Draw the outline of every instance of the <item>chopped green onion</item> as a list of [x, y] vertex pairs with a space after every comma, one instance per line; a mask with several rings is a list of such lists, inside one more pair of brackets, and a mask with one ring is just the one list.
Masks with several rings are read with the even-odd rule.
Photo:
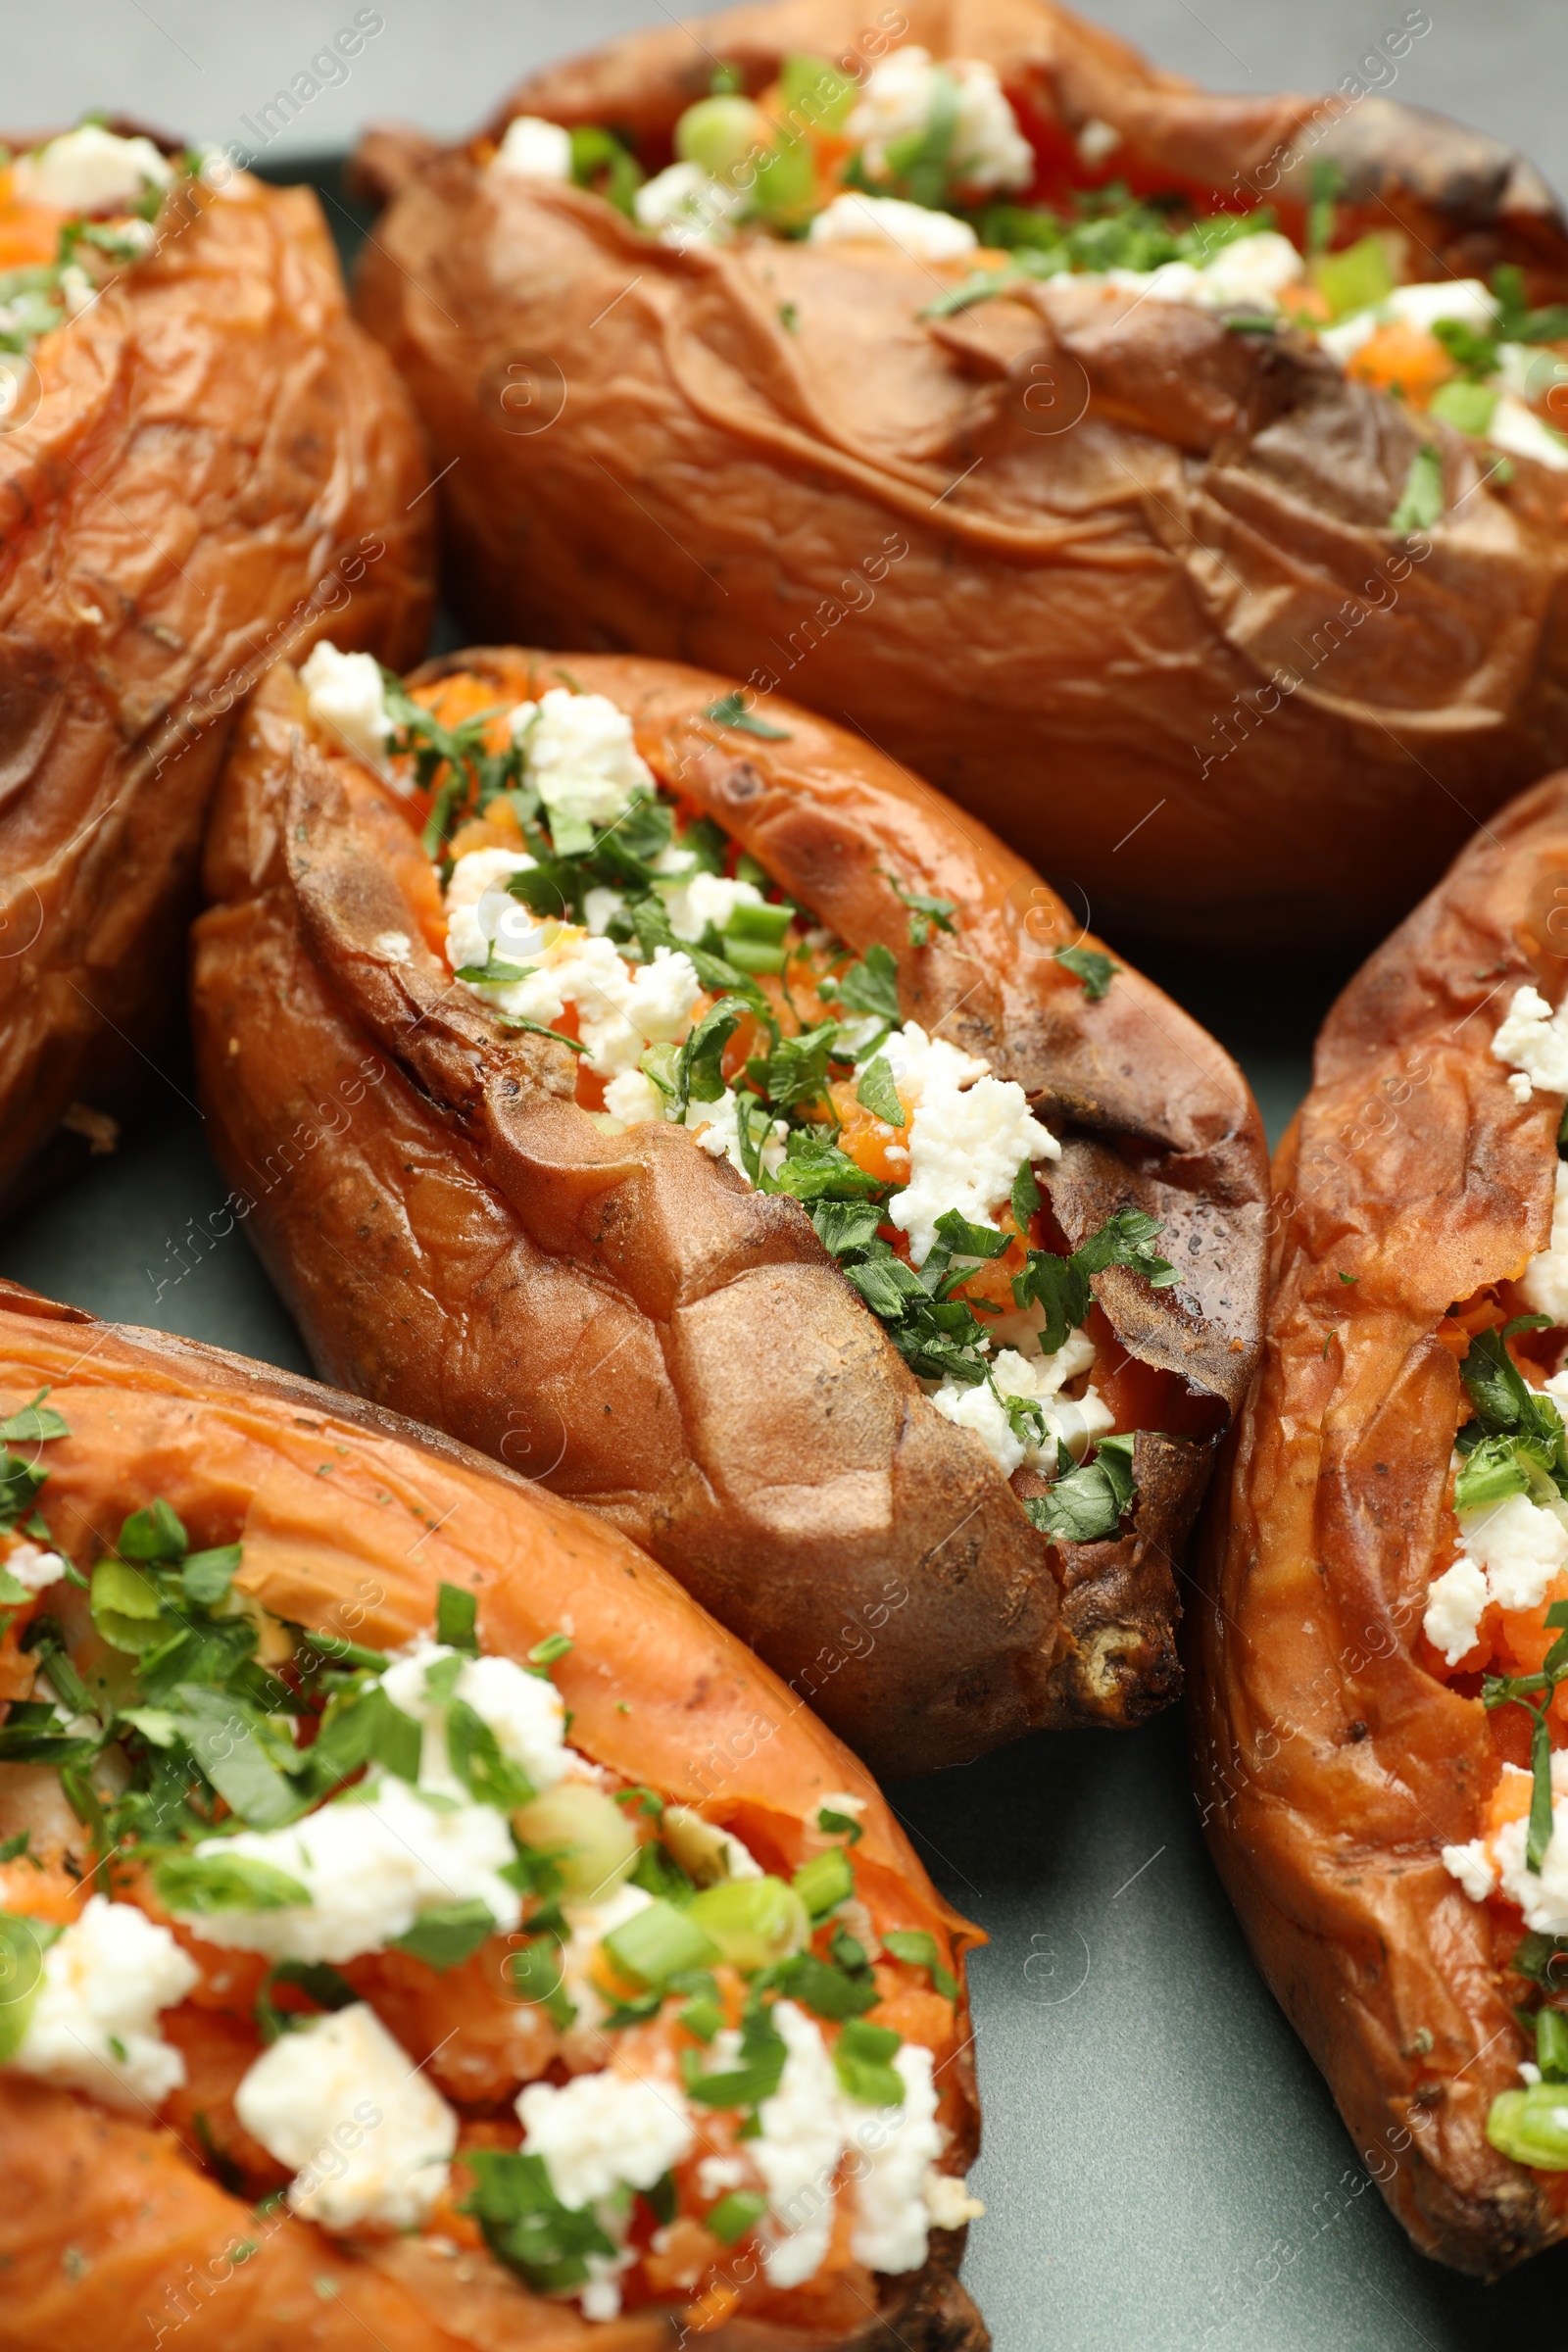
[[704, 2218], [704, 2227], [724, 2245], [732, 2245], [756, 2227], [767, 2210], [766, 2198], [755, 2191], [735, 2190], [727, 2193]]
[[852, 1866], [843, 1848], [835, 1847], [804, 1863], [794, 1874], [793, 1886], [812, 1919], [820, 1920], [854, 1892], [854, 1875]]
[[719, 1945], [693, 1916], [694, 1907], [681, 1911], [668, 1902], [657, 1899], [604, 1938], [605, 1946], [620, 1973], [644, 1986], [658, 1986], [681, 1971], [709, 1968], [722, 1956]]

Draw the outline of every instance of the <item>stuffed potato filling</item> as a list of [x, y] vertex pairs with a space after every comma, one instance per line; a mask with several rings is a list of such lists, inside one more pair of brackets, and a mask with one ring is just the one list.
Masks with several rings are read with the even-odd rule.
[[[1551, 1240], [1511, 1282], [1494, 1285], [1453, 1307], [1439, 1334], [1459, 1357], [1466, 1403], [1453, 1457], [1451, 1558], [1431, 1581], [1423, 1621], [1425, 1662], [1444, 1680], [1482, 1698], [1501, 1764], [1476, 1838], [1443, 1847], [1443, 1863], [1472, 1900], [1494, 1907], [1501, 1958], [1529, 1991], [1517, 2014], [1532, 2035], [1535, 2053], [1520, 2066], [1525, 2085], [1494, 2100], [1488, 2132], [1499, 2151], [1544, 2171], [1568, 2171], [1568, 2017], [1556, 2002], [1568, 1938], [1568, 1161], [1558, 1156]], [[1513, 1071], [1507, 1084], [1522, 1103], [1537, 1090], [1568, 1094], [1568, 1004], [1555, 1013], [1532, 986], [1516, 991], [1492, 1049]]]
[[[1185, 303], [1219, 315], [1238, 333], [1299, 332], [1352, 376], [1491, 445], [1494, 477], [1517, 455], [1564, 471], [1568, 464], [1568, 309], [1532, 306], [1522, 270], [1501, 265], [1491, 278], [1415, 282], [1423, 256], [1415, 240], [1382, 214], [1364, 220], [1343, 201], [1344, 175], [1332, 162], [1315, 167], [1312, 202], [1279, 218], [1271, 207], [1200, 213], [1185, 195], [1134, 194], [1114, 174], [1124, 139], [1113, 125], [1091, 118], [1071, 135], [1042, 116], [1025, 91], [1004, 89], [990, 64], [902, 45], [875, 61], [792, 55], [771, 86], [746, 96], [739, 69], [719, 66], [711, 94], [689, 107], [674, 126], [674, 160], [659, 170], [599, 125], [567, 130], [541, 118], [517, 117], [486, 158], [495, 173], [577, 184], [605, 195], [648, 233], [677, 248], [753, 234], [831, 246], [883, 242], [927, 266], [969, 265], [937, 292], [925, 315], [939, 318], [1035, 282], [1070, 276], [1097, 285], [1107, 299]], [[1441, 453], [1435, 443], [1419, 450], [1391, 528], [1426, 528], [1444, 510]], [[800, 329], [801, 303], [783, 305], [782, 324]]]
[[0, 351], [24, 355], [44, 335], [85, 313], [121, 271], [145, 258], [157, 246], [157, 218], [176, 180], [202, 172], [204, 158], [193, 154], [172, 162], [148, 136], [120, 136], [91, 120], [36, 149], [11, 158], [0, 150]]
[[[1019, 1499], [1036, 1526], [1074, 1542], [1113, 1537], [1133, 1503], [1134, 1406], [1124, 1351], [1119, 1395], [1095, 1377], [1109, 1335], [1089, 1278], [1111, 1264], [1134, 1267], [1157, 1288], [1177, 1279], [1153, 1248], [1157, 1223], [1133, 1207], [1120, 1210], [1075, 1251], [1066, 1250], [1035, 1172], [1060, 1153], [1017, 1084], [900, 1013], [897, 957], [880, 943], [858, 957], [798, 906], [714, 823], [659, 782], [637, 749], [630, 719], [610, 700], [559, 681], [511, 710], [496, 710], [480, 680], [458, 676], [414, 697], [369, 659], [318, 647], [302, 674], [316, 720], [425, 809], [424, 844], [444, 877], [445, 956], [454, 977], [506, 1027], [556, 1036], [577, 1055], [577, 1101], [611, 1132], [652, 1122], [675, 1124], [756, 1189], [792, 1196], [945, 1417], [975, 1434], [1006, 1475], [1025, 1474]], [[892, 875], [914, 949], [956, 928], [955, 906]], [[1115, 967], [1099, 952], [1067, 951], [1070, 966], [1093, 993], [1110, 987]], [[774, 734], [731, 696], [707, 714], [719, 726]]]
[[246, 1592], [240, 1544], [199, 1548], [163, 1499], [130, 1512], [111, 1552], [79, 1567], [50, 1541], [47, 1451], [68, 1430], [44, 1391], [3, 1422], [0, 1679], [0, 1948], [10, 1991], [0, 2010], [0, 2065], [166, 2124], [224, 2186], [258, 2204], [251, 2239], [288, 2213], [333, 2233], [420, 2232], [453, 2256], [485, 2251], [536, 2294], [573, 2299], [590, 2320], [673, 2301], [699, 2328], [741, 2309], [837, 2330], [858, 2321], [873, 2274], [918, 2270], [933, 2228], [956, 2228], [980, 2210], [949, 2171], [942, 2075], [961, 2041], [952, 1947], [856, 1874], [863, 1797], [827, 1797], [797, 1862], [775, 1849], [762, 1815], [726, 1824], [601, 1767], [578, 1749], [552, 1671], [573, 1646], [563, 1631], [520, 1661], [485, 1650], [474, 1593], [443, 1584], [434, 1624], [392, 1656], [276, 1620]]

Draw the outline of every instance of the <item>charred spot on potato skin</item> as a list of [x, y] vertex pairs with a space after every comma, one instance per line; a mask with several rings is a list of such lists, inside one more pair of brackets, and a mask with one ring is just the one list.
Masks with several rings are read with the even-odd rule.
[[1348, 1726], [1346, 1736], [1347, 1741], [1350, 1743], [1359, 1743], [1368, 1737], [1368, 1726], [1364, 1721], [1356, 1720]]

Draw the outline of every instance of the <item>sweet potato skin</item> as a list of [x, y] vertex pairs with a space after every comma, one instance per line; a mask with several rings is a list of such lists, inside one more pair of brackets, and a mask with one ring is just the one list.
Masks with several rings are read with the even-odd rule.
[[[108, 1325], [0, 1283], [0, 1391], [8, 1409], [46, 1383], [72, 1433], [48, 1447], [51, 1531], [88, 1558], [100, 1527], [163, 1494], [199, 1544], [242, 1542], [240, 1580], [269, 1609], [314, 1630], [395, 1646], [430, 1625], [441, 1581], [475, 1589], [487, 1643], [517, 1657], [570, 1617], [577, 1642], [557, 1667], [576, 1744], [593, 1759], [762, 1836], [783, 1855], [804, 1858], [815, 1809], [829, 1790], [865, 1797], [856, 1872], [892, 1916], [954, 1937], [958, 1954], [978, 1936], [942, 1903], [864, 1767], [662, 1572], [611, 1528], [460, 1446], [378, 1409], [192, 1343]], [[11, 2352], [129, 2352], [165, 2334], [215, 2352], [280, 2352], [292, 2342], [336, 2352], [373, 2330], [391, 2352], [537, 2345], [540, 2352], [655, 2352], [676, 2336], [662, 2312], [596, 2326], [485, 2271], [481, 2285], [404, 2246], [342, 2248], [294, 2217], [262, 2216], [215, 2185], [171, 2132], [107, 2114], [70, 2092], [0, 2076], [0, 2153], [9, 2185], [0, 2227], [0, 2346]], [[880, 2282], [880, 2311], [853, 2339], [855, 2352], [986, 2352], [985, 2328], [956, 2277], [963, 2233], [941, 2233], [924, 2272]], [[945, 2109], [964, 2163], [979, 2143], [971, 2058], [953, 2065]], [[720, 2352], [796, 2352], [790, 2330], [747, 2321], [711, 2335]]]
[[1565, 2234], [1565, 2212], [1533, 2175], [1493, 2151], [1483, 2132], [1493, 2096], [1515, 2083], [1522, 2047], [1493, 1957], [1490, 1921], [1441, 1866], [1441, 1845], [1474, 1836], [1477, 1808], [1497, 1775], [1483, 1707], [1426, 1673], [1412, 1655], [1434, 1568], [1461, 1394], [1455, 1360], [1435, 1335], [1449, 1304], [1519, 1270], [1550, 1238], [1557, 1106], [1541, 1093], [1519, 1105], [1489, 1047], [1499, 1013], [1526, 981], [1559, 998], [1568, 966], [1553, 922], [1568, 876], [1568, 773], [1512, 802], [1345, 991], [1318, 1041], [1314, 1088], [1277, 1156], [1270, 1300], [1263, 1363], [1210, 1500], [1188, 1647], [1196, 1774], [1211, 1848], [1264, 1974], [1331, 2084], [1362, 2158], [1419, 2246], [1460, 2269], [1494, 2274]]
[[[234, 1202], [330, 1378], [448, 1428], [608, 1516], [660, 1558], [884, 1771], [961, 1761], [1037, 1723], [1134, 1722], [1176, 1692], [1174, 1563], [1205, 1480], [1212, 1446], [1140, 1440], [1142, 1504], [1119, 1541], [1054, 1550], [1029, 1523], [984, 1446], [938, 1415], [791, 1200], [758, 1197], [670, 1128], [605, 1137], [573, 1103], [571, 1056], [546, 1040], [501, 1036], [421, 941], [442, 936], [431, 871], [402, 812], [369, 775], [309, 749], [297, 691], [280, 671], [259, 695], [222, 784], [207, 854], [208, 909], [195, 928], [193, 1009], [200, 1090]], [[1161, 1218], [1184, 1287], [1157, 1295], [1120, 1269], [1098, 1281], [1123, 1348], [1231, 1407], [1245, 1390], [1260, 1316], [1262, 1151], [1254, 1106], [1228, 1057], [1146, 981], [1123, 969], [1095, 1005], [1051, 951], [1077, 935], [1059, 900], [1007, 851], [864, 744], [788, 705], [772, 705], [782, 741], [737, 736], [706, 716], [727, 682], [667, 664], [573, 656], [570, 676], [627, 710], [653, 771], [711, 814], [858, 953], [880, 940], [899, 960], [902, 1007], [1021, 1081], [1066, 1149], [1049, 1179], [1055, 1215], [1074, 1245], [1129, 1200]], [[957, 906], [957, 936], [915, 950], [888, 869]], [[548, 658], [490, 649], [437, 665], [480, 670], [502, 703], [523, 699]], [[397, 964], [374, 945], [391, 930], [422, 944]]]
[[236, 709], [268, 661], [323, 633], [400, 661], [421, 649], [433, 596], [429, 502], [409, 507], [429, 477], [411, 404], [384, 357], [348, 316], [335, 257], [314, 194], [235, 177], [221, 195], [182, 181], [167, 205], [160, 248], [36, 350], [42, 392], [36, 411], [0, 437], [0, 1207], [38, 1188], [60, 1159], [41, 1158], [73, 1102], [118, 1116], [132, 1106], [178, 1017], [184, 922], [194, 896], [202, 821]]
[[[1296, 337], [1231, 336], [1216, 319], [1062, 281], [939, 321], [921, 315], [966, 265], [926, 266], [882, 249], [751, 241], [671, 254], [590, 194], [487, 174], [478, 154], [380, 135], [366, 144], [364, 177], [397, 193], [359, 273], [359, 313], [398, 360], [433, 440], [459, 607], [475, 633], [658, 654], [744, 676], [858, 725], [1054, 874], [1070, 876], [1111, 937], [1163, 937], [1206, 954], [1366, 945], [1400, 916], [1482, 815], [1568, 748], [1561, 481], [1527, 463], [1510, 488], [1482, 487], [1473, 445], [1352, 381]], [[1436, 276], [1524, 262], [1543, 301], [1568, 294], [1568, 236], [1539, 176], [1495, 143], [1389, 102], [1210, 96], [1153, 73], [1130, 50], [1044, 0], [909, 0], [899, 40], [992, 61], [1065, 169], [1082, 123], [1110, 122], [1125, 142], [1100, 176], [1298, 216], [1310, 164], [1339, 160], [1360, 227], [1405, 226]], [[760, 90], [792, 49], [872, 62], [893, 40], [866, 0], [790, 0], [722, 13], [694, 36], [672, 24], [542, 73], [511, 94], [490, 134], [516, 113], [625, 124], [658, 142], [724, 57]], [[1448, 514], [1407, 547], [1388, 530], [1419, 437], [1442, 446]]]

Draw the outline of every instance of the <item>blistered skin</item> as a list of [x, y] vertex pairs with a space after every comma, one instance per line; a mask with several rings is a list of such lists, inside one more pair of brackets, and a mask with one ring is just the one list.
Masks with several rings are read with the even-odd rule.
[[1432, 1575], [1445, 1561], [1451, 1450], [1462, 1398], [1455, 1357], [1436, 1335], [1449, 1304], [1520, 1271], [1550, 1236], [1560, 1098], [1539, 1091], [1520, 1105], [1490, 1044], [1500, 1011], [1525, 982], [1560, 996], [1565, 962], [1552, 924], [1568, 875], [1568, 775], [1556, 775], [1505, 810], [1341, 997], [1318, 1043], [1313, 1092], [1278, 1152], [1272, 1284], [1263, 1368], [1238, 1425], [1229, 1476], [1212, 1493], [1189, 1653], [1199, 1788], [1217, 1861], [1268, 1981], [1328, 2078], [1362, 2158], [1419, 2245], [1463, 2270], [1494, 2273], [1568, 2233], [1568, 2216], [1541, 2179], [1494, 2151], [1484, 2135], [1493, 2096], [1516, 2084], [1521, 2044], [1494, 1957], [1492, 1921], [1442, 1867], [1440, 1846], [1470, 1838], [1498, 1767], [1482, 1703], [1435, 1680], [1412, 1657]]
[[[440, 1583], [474, 1590], [485, 1646], [516, 1660], [569, 1621], [575, 1644], [552, 1671], [572, 1717], [572, 1745], [593, 1761], [741, 1830], [788, 1871], [808, 1855], [816, 1812], [832, 1793], [863, 1800], [856, 1878], [878, 1916], [970, 1945], [978, 1936], [942, 1904], [869, 1774], [774, 1677], [614, 1530], [459, 1446], [369, 1406], [191, 1343], [100, 1324], [0, 1285], [0, 1385], [9, 1404], [45, 1385], [72, 1434], [46, 1447], [51, 1532], [86, 1559], [100, 1528], [163, 1495], [199, 1544], [243, 1544], [238, 1583], [270, 1612], [312, 1631], [393, 1649], [431, 1627]], [[647, 2352], [678, 2340], [674, 2320], [649, 2311], [602, 2326], [534, 2296], [483, 2259], [456, 2266], [416, 2239], [342, 2248], [291, 2215], [257, 2210], [218, 2188], [177, 2134], [9, 2075], [0, 2080], [0, 2156], [8, 2185], [0, 2216], [0, 2340], [9, 2352], [122, 2352], [158, 2338], [228, 2352], [340, 2351], [372, 2333], [392, 2352], [445, 2352], [450, 2344]], [[921, 2273], [878, 2282], [883, 2300], [852, 2341], [865, 2352], [985, 2352], [986, 2330], [956, 2278], [962, 2232], [945, 2232]], [[971, 2061], [963, 2054], [944, 2070], [943, 2119], [955, 2132], [953, 2162], [972, 2162], [979, 2135]], [[752, 2320], [705, 2338], [724, 2352], [790, 2352], [798, 2334]], [[968, 2016], [960, 1998], [956, 2037], [967, 2051]]]
[[[675, 1129], [655, 1123], [607, 1137], [574, 1102], [572, 1055], [547, 1039], [505, 1035], [433, 952], [445, 928], [433, 873], [400, 806], [368, 772], [310, 742], [300, 690], [280, 672], [260, 693], [226, 772], [210, 839], [192, 985], [199, 1072], [213, 1145], [319, 1367], [336, 1381], [446, 1428], [613, 1519], [769, 1660], [858, 1749], [897, 1772], [960, 1761], [1038, 1723], [1134, 1722], [1175, 1694], [1176, 1552], [1205, 1482], [1212, 1445], [1140, 1437], [1138, 1516], [1117, 1542], [1052, 1547], [980, 1442], [939, 1415], [791, 1200], [758, 1195]], [[1260, 1320], [1262, 1143], [1245, 1081], [1210, 1040], [1136, 973], [1121, 971], [1095, 1005], [1051, 951], [1077, 936], [1057, 899], [1017, 859], [878, 753], [800, 710], [774, 705], [779, 741], [729, 732], [706, 716], [727, 682], [662, 663], [573, 656], [571, 677], [626, 709], [653, 773], [710, 813], [858, 954], [879, 941], [898, 958], [902, 1010], [1023, 1082], [1065, 1151], [1047, 1175], [1055, 1213], [1074, 1246], [1128, 1202], [1158, 1216], [1184, 1284], [1155, 1294], [1124, 1268], [1096, 1279], [1124, 1348], [1231, 1407], [1245, 1391]], [[502, 708], [526, 698], [546, 657], [485, 651], [431, 667], [479, 671]], [[890, 875], [955, 902], [956, 935], [915, 950]]]
[[182, 180], [166, 204], [160, 248], [32, 352], [42, 387], [36, 412], [0, 437], [0, 1204], [43, 1180], [37, 1158], [72, 1103], [117, 1114], [132, 1105], [177, 1010], [201, 826], [236, 708], [268, 661], [323, 633], [395, 661], [414, 658], [423, 641], [433, 591], [428, 501], [410, 507], [429, 477], [409, 401], [385, 359], [348, 316], [333, 251], [314, 195], [235, 177], [221, 195]]
[[[973, 263], [923, 264], [884, 244], [820, 245], [758, 237], [671, 252], [591, 193], [487, 171], [475, 152], [373, 133], [362, 156], [365, 182], [397, 194], [361, 267], [359, 312], [399, 362], [434, 442], [459, 605], [476, 633], [680, 658], [755, 680], [861, 727], [1052, 873], [1073, 877], [1110, 936], [1164, 936], [1212, 955], [1368, 942], [1406, 908], [1480, 816], [1568, 749], [1561, 482], [1532, 462], [1483, 489], [1474, 443], [1348, 378], [1298, 335], [1232, 335], [1213, 316], [1060, 280], [941, 319], [922, 315]], [[1526, 264], [1538, 302], [1568, 294], [1568, 236], [1540, 178], [1496, 143], [1375, 97], [1336, 118], [1336, 100], [1211, 96], [1150, 71], [1132, 51], [1043, 0], [908, 0], [896, 42], [989, 62], [1040, 133], [1048, 180], [1189, 191], [1204, 207], [1273, 203], [1299, 232], [1308, 165], [1341, 162], [1355, 232], [1405, 226], [1421, 271], [1488, 276], [1499, 260]], [[714, 17], [697, 39], [674, 23], [544, 72], [513, 93], [490, 135], [515, 113], [626, 126], [659, 151], [722, 57], [760, 92], [792, 50], [875, 62], [894, 39], [869, 0], [792, 0]], [[1409, 548], [1388, 528], [1420, 441], [1443, 451], [1445, 519]], [[1122, 133], [1098, 176], [1076, 160], [1072, 138], [1092, 122]]]

